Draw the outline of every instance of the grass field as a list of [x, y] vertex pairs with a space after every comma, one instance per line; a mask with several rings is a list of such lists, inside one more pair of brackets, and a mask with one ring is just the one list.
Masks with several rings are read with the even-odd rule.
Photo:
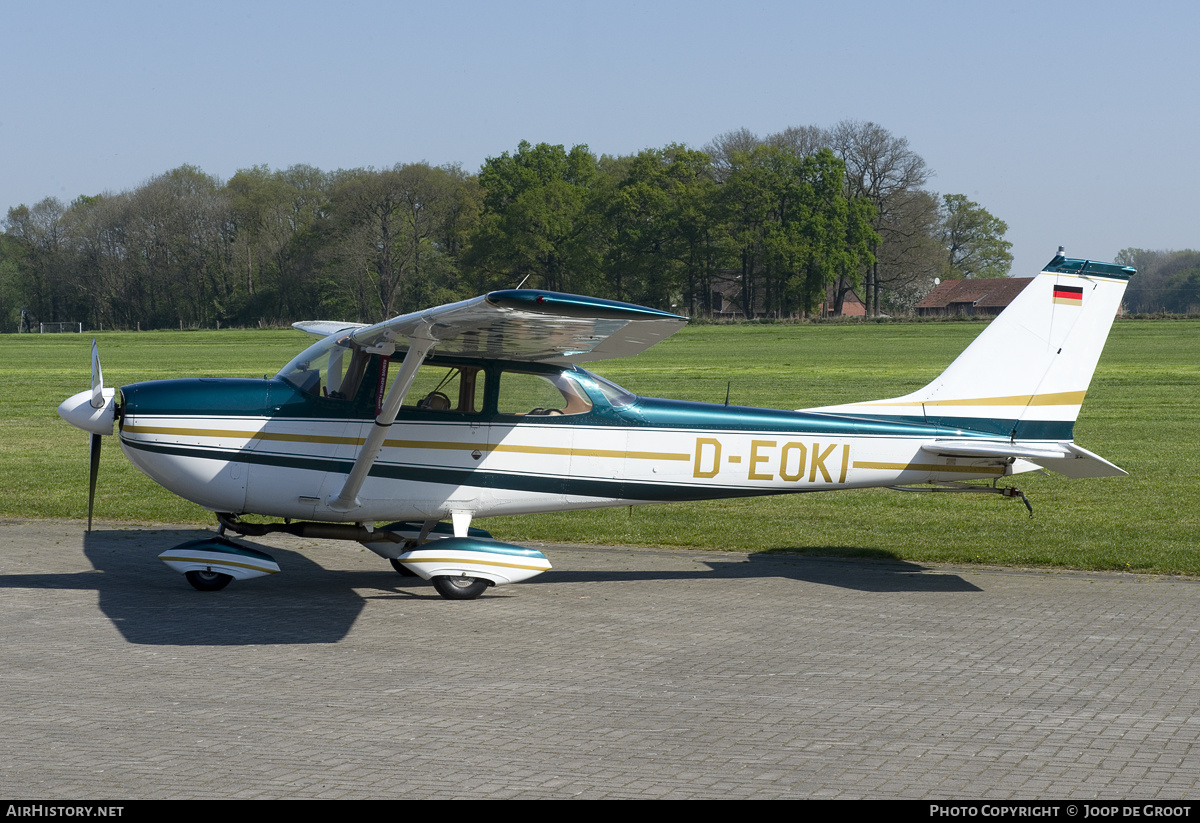
[[[1072, 481], [1059, 476], [1020, 475], [1012, 481], [1029, 494], [1036, 512], [1030, 519], [1021, 503], [989, 495], [927, 495], [872, 490], [490, 519], [479, 524], [506, 540], [654, 545], [973, 563], [1200, 574], [1197, 466], [1200, 462], [1196, 410], [1200, 400], [1200, 321], [1128, 321], [1116, 323], [1074, 433], [1078, 443], [1130, 471], [1130, 477]], [[900, 395], [919, 387], [940, 372], [983, 328], [977, 323], [918, 324], [705, 326], [689, 328], [637, 358], [600, 363], [595, 371], [640, 394], [723, 403], [728, 385], [731, 404], [797, 408]], [[54, 409], [62, 399], [89, 386], [89, 335], [0, 335], [0, 412], [4, 435], [0, 442], [1, 516], [11, 518], [78, 518], [86, 516], [87, 436], [58, 419]], [[196, 331], [98, 334], [106, 386], [178, 376], [258, 376], [274, 372], [310, 341], [295, 331]], [[106, 438], [96, 502], [96, 518], [119, 521], [211, 524], [212, 515], [160, 489], [129, 465], [112, 439]]]

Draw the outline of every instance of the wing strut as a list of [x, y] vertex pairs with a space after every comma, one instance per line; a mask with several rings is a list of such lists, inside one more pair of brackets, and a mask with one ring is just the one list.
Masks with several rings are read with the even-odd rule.
[[332, 511], [349, 512], [361, 505], [357, 496], [379, 454], [386, 437], [413, 382], [418, 368], [438, 341], [414, 336], [409, 338], [410, 346], [398, 373], [372, 429], [365, 441], [341, 491], [327, 503]]

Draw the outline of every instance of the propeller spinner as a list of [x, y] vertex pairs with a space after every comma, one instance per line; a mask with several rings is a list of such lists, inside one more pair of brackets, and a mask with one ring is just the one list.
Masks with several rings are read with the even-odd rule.
[[89, 460], [88, 531], [91, 530], [96, 482], [99, 466], [102, 435], [112, 435], [117, 413], [115, 390], [104, 388], [96, 340], [92, 341], [92, 387], [69, 398], [58, 407], [58, 414], [69, 423], [91, 434]]

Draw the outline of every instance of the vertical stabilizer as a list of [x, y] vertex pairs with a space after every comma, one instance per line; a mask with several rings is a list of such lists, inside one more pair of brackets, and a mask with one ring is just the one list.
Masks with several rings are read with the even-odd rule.
[[811, 410], [892, 419], [916, 420], [1016, 439], [1071, 440], [1073, 428], [1133, 268], [1063, 257], [1060, 252], [939, 377], [920, 390], [902, 397]]

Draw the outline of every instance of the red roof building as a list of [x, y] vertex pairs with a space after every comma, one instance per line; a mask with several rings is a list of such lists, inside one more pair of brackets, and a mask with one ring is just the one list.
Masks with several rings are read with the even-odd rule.
[[996, 316], [1031, 282], [1032, 278], [983, 278], [947, 280], [939, 284], [916, 305], [917, 316]]

